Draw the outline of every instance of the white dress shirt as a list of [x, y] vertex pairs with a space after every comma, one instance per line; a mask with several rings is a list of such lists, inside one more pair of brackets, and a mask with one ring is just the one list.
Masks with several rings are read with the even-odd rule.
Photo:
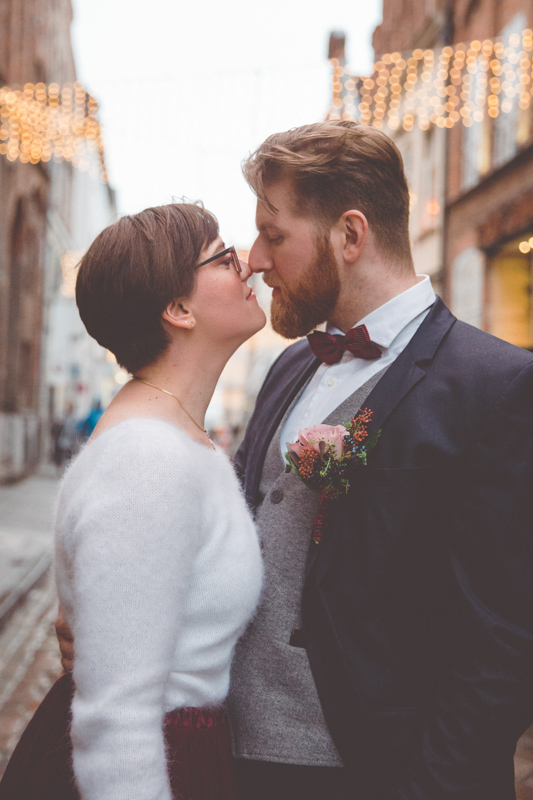
[[[359, 321], [357, 325], [366, 325], [371, 340], [381, 347], [382, 355], [380, 359], [368, 360], [357, 357], [346, 351], [338, 363], [329, 366], [324, 363], [320, 365], [290, 413], [282, 429], [280, 442], [282, 457], [286, 451], [286, 444], [297, 441], [299, 430], [322, 422], [343, 402], [374, 375], [394, 362], [412, 338], [427, 315], [436, 298], [429, 276], [420, 275], [416, 284], [376, 309]], [[329, 324], [326, 331], [333, 334], [343, 333]]]

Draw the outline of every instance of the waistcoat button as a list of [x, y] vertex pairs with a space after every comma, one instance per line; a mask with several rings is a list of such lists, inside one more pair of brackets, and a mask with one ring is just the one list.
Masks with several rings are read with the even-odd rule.
[[283, 492], [280, 490], [273, 490], [271, 494], [271, 503], [276, 504], [280, 503], [283, 498]]

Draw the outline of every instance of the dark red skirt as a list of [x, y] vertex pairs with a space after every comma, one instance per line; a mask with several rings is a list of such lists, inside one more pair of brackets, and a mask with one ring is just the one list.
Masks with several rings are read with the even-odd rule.
[[[70, 710], [74, 684], [70, 675], [64, 675], [54, 684], [25, 730], [8, 764], [0, 785], [0, 800], [79, 800], [80, 796], [75, 785], [72, 767], [72, 750], [69, 732], [71, 715]], [[174, 800], [238, 800], [233, 768], [229, 729], [225, 714], [221, 709], [184, 708], [165, 715], [164, 730], [167, 747], [169, 776]]]

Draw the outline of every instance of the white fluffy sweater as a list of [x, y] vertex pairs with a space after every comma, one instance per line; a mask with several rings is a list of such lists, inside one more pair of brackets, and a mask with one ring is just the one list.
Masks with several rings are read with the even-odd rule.
[[74, 770], [82, 800], [170, 800], [162, 725], [163, 715], [174, 708], [215, 706], [226, 698], [233, 647], [256, 607], [260, 592], [262, 571], [259, 547], [254, 528], [230, 462], [222, 453], [210, 451], [167, 422], [153, 419], [132, 419], [118, 424], [87, 445], [65, 474], [59, 497], [56, 536], [56, 567], [60, 604], [75, 638], [73, 721], [72, 726]]

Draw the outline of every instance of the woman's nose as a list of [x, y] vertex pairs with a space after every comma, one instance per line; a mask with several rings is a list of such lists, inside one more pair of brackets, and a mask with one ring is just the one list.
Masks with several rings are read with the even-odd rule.
[[248, 262], [242, 259], [239, 259], [240, 263], [241, 269], [240, 277], [242, 282], [246, 282], [251, 275], [252, 275], [252, 271], [249, 266]]

